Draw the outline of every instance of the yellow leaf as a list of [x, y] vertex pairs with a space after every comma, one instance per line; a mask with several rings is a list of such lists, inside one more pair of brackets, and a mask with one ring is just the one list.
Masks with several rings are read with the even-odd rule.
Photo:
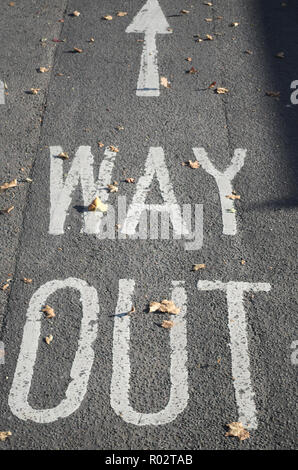
[[57, 155], [57, 156], [63, 159], [69, 159], [69, 154], [66, 152], [62, 152]]
[[102, 18], [108, 21], [110, 21], [114, 18], [110, 15], [107, 15]]
[[[213, 36], [209, 34], [206, 34], [206, 40], [214, 40]], [[197, 41], [202, 42], [200, 40]]]
[[220, 87], [216, 89], [216, 93], [219, 94], [225, 94], [229, 92], [230, 91], [226, 88], [224, 88]]
[[16, 187], [17, 185], [17, 179], [15, 179], [10, 182], [4, 183], [1, 185], [0, 186], [0, 191], [4, 191], [10, 188]]
[[206, 264], [194, 264], [193, 267], [193, 271], [197, 271], [203, 269], [207, 268], [206, 267]]
[[233, 200], [237, 200], [235, 199], [239, 200], [240, 199], [240, 195], [232, 194], [228, 195], [226, 195], [226, 198]]
[[161, 324], [162, 327], [166, 329], [170, 329], [174, 326], [174, 322], [172, 321], [167, 320], [163, 320], [163, 322]]
[[160, 84], [165, 87], [167, 88], [171, 88], [170, 82], [168, 81], [166, 77], [161, 76], [160, 79]]
[[44, 73], [49, 71], [49, 68], [43, 67], [39, 67], [38, 71], [41, 73]]
[[47, 318], [50, 319], [50, 318], [54, 318], [56, 315], [53, 308], [48, 305], [44, 305], [46, 306], [42, 309], [42, 313], [43, 312], [45, 313]]
[[50, 335], [46, 337], [45, 338], [46, 345], [47, 343], [48, 345], [53, 341], [53, 337], [54, 336]]
[[91, 203], [88, 207], [88, 211], [94, 211], [98, 210], [102, 212], [106, 212], [108, 208], [108, 206], [102, 202], [98, 196], [91, 202]]
[[230, 437], [230, 436], [234, 437], [238, 437], [241, 441], [249, 438], [250, 436], [249, 432], [244, 428], [242, 423], [240, 422], [233, 422], [226, 425], [229, 427], [229, 431], [225, 434], [225, 436]]
[[127, 15], [128, 13], [129, 12], [124, 12], [120, 11], [118, 12], [117, 13], [118, 18], [119, 17], [123, 17]]
[[[0, 441], [5, 441], [8, 437], [12, 435], [13, 434], [9, 431], [0, 431]], [[11, 3], [13, 3], [12, 1]], [[13, 6], [12, 4], [11, 6]]]

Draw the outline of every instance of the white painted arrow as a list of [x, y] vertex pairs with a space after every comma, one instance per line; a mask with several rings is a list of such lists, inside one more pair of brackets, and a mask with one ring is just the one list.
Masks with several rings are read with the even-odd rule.
[[144, 33], [145, 35], [144, 47], [141, 59], [141, 64], [136, 93], [139, 96], [159, 96], [160, 92], [159, 85], [159, 77], [157, 59], [156, 34], [168, 34], [172, 31], [168, 31], [169, 25], [161, 9], [157, 0], [147, 0], [147, 2], [133, 20], [126, 30], [127, 33]]

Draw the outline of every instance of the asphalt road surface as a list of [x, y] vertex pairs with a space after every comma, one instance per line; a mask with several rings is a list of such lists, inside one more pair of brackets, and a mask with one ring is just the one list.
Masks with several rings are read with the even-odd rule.
[[[294, 449], [297, 437], [296, 396], [297, 343], [295, 277], [297, 235], [297, 98], [293, 81], [298, 80], [297, 39], [298, 3], [294, 0], [212, 0], [212, 6], [202, 0], [100, 0], [17, 0], [1, 2], [0, 99], [0, 186], [17, 178], [17, 185], [0, 193], [0, 288], [0, 431], [12, 433], [0, 442], [0, 449]], [[180, 313], [148, 312], [149, 303], [172, 298]], [[227, 424], [240, 421], [250, 434], [247, 439], [226, 436]], [[157, 231], [157, 215], [171, 227], [163, 237]], [[89, 211], [87, 207], [97, 195], [100, 199], [98, 211]], [[57, 315], [50, 319], [41, 311], [48, 304]], [[181, 210], [191, 209], [190, 226]], [[173, 328], [161, 327], [163, 320], [174, 322]], [[127, 204], [127, 213], [121, 216], [121, 204]], [[106, 188], [117, 181], [115, 193]], [[194, 271], [193, 264], [206, 265]]]

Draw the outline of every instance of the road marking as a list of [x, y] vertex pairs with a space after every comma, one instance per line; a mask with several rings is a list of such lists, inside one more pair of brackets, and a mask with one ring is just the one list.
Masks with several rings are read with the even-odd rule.
[[291, 363], [294, 365], [298, 365], [298, 340], [294, 340], [291, 345], [291, 349], [293, 349], [294, 350], [291, 355]]
[[[93, 169], [94, 157], [91, 152], [91, 146], [80, 146], [77, 151], [71, 163], [71, 167], [65, 180], [63, 176], [64, 161], [56, 156], [63, 151], [61, 146], [50, 146], [50, 199], [51, 203], [50, 216], [49, 233], [55, 235], [63, 234], [65, 221], [72, 201], [72, 194], [76, 187], [81, 183], [84, 205], [86, 208], [97, 195], [105, 203], [109, 197], [107, 186], [111, 181], [115, 158], [118, 153], [110, 151], [107, 147], [104, 153], [104, 158], [100, 166], [97, 181], [94, 183], [94, 173]], [[103, 213], [99, 212], [89, 212], [84, 209], [84, 226], [81, 231], [90, 234], [97, 234], [100, 230], [100, 226], [102, 221]]]
[[[167, 212], [172, 222], [174, 234], [173, 237], [181, 238], [181, 235], [187, 236], [189, 234], [187, 226], [182, 219], [180, 207], [179, 207], [170, 178], [169, 172], [166, 165], [164, 153], [162, 147], [150, 147], [148, 156], [145, 165], [145, 171], [144, 175], [140, 177], [136, 186], [136, 191], [131, 204], [128, 209], [126, 218], [123, 225], [121, 232], [131, 236], [136, 235], [136, 228], [139, 224], [147, 222], [142, 216], [146, 210], [150, 211]], [[146, 199], [149, 192], [154, 176], [158, 179], [161, 195], [166, 204], [161, 205], [145, 204]], [[141, 226], [140, 232], [148, 233]]]
[[[22, 420], [29, 420], [39, 423], [49, 423], [68, 416], [75, 412], [81, 404], [86, 393], [90, 374], [94, 359], [93, 344], [97, 337], [99, 308], [97, 292], [95, 288], [88, 285], [85, 281], [73, 278], [62, 280], [55, 280], [47, 282], [34, 293], [28, 307], [21, 346], [13, 381], [8, 401], [12, 413]], [[66, 397], [55, 408], [38, 410], [33, 408], [29, 405], [28, 400], [40, 339], [42, 315], [41, 309], [46, 303], [47, 298], [59, 289], [64, 289], [68, 287], [80, 291], [83, 314], [82, 318], [78, 346], [70, 374], [71, 380], [65, 393]]]
[[249, 352], [247, 334], [247, 324], [243, 301], [243, 293], [249, 291], [263, 291], [268, 292], [271, 288], [270, 284], [264, 283], [231, 282], [225, 283], [218, 281], [198, 281], [197, 285], [199, 290], [213, 290], [217, 289], [226, 292], [228, 311], [228, 323], [231, 343], [230, 343], [232, 366], [233, 385], [234, 385], [236, 401], [239, 415], [238, 420], [251, 429], [257, 429], [257, 413], [254, 398], [254, 394], [251, 382]]
[[0, 82], [0, 104], [5, 104], [5, 87], [3, 82], [1, 80]]
[[148, 0], [147, 2], [139, 12], [127, 28], [125, 33], [144, 33], [145, 35], [144, 45], [141, 59], [141, 63], [136, 93], [137, 96], [147, 97], [160, 96], [160, 91], [159, 76], [157, 60], [156, 34], [170, 34], [169, 25], [161, 9], [157, 0]]
[[[146, 414], [137, 412], [131, 407], [129, 398], [131, 377], [129, 351], [130, 353], [130, 316], [127, 315], [123, 316], [115, 317], [114, 323], [113, 346], [113, 368], [111, 386], [111, 405], [117, 415], [121, 417], [125, 422], [139, 426], [150, 425], [163, 425], [172, 421], [186, 408], [188, 400], [188, 374], [186, 365], [187, 361], [187, 342], [186, 321], [185, 317], [186, 313], [187, 298], [183, 281], [172, 281], [173, 286], [172, 299], [176, 305], [180, 306], [181, 310], [177, 319], [175, 317], [175, 325], [170, 331], [171, 363], [170, 368], [171, 388], [169, 401], [164, 409], [156, 413], [150, 413]], [[116, 310], [117, 315], [129, 311], [133, 303], [132, 298], [135, 285], [135, 281], [131, 279], [121, 279], [119, 282], [119, 292]]]
[[218, 187], [221, 203], [223, 227], [223, 234], [230, 235], [235, 235], [237, 232], [236, 215], [235, 217], [234, 201], [225, 196], [232, 194], [233, 189], [232, 186], [232, 182], [237, 173], [239, 172], [244, 164], [247, 150], [245, 149], [235, 149], [233, 158], [229, 167], [223, 172], [216, 169], [210, 160], [204, 148], [193, 148], [193, 151], [197, 160], [205, 171], [215, 178]]
[[290, 100], [293, 105], [297, 105], [298, 103], [298, 80], [293, 80], [290, 86], [291, 89], [295, 89], [294, 90], [291, 94]]

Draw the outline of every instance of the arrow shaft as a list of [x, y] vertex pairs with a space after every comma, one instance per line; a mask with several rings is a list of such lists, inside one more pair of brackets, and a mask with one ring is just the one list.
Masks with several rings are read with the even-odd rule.
[[139, 96], [149, 96], [147, 97], [155, 96], [159, 96], [160, 92], [159, 87], [159, 77], [157, 59], [156, 34], [155, 32], [149, 32], [151, 31], [145, 33], [145, 39], [141, 61], [140, 71], [138, 81], [136, 94]]

